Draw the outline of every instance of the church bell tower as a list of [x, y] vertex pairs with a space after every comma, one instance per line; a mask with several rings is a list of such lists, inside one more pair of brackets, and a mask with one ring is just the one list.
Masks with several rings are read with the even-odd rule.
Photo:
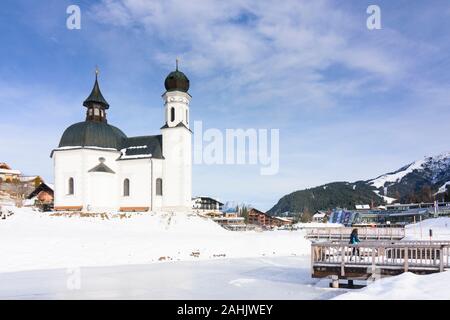
[[189, 108], [191, 97], [188, 92], [189, 88], [189, 80], [183, 72], [178, 70], [178, 59], [176, 65], [176, 70], [170, 73], [166, 78], [164, 83], [166, 91], [162, 96], [164, 103], [165, 125], [161, 128], [163, 141], [164, 171], [165, 181], [163, 181], [163, 201], [162, 206], [165, 211], [191, 211], [192, 185], [192, 133], [190, 129], [189, 112]]

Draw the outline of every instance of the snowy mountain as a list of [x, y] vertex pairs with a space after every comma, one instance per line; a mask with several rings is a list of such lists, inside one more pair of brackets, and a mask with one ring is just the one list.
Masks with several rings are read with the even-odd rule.
[[433, 201], [435, 195], [440, 199], [446, 199], [447, 186], [450, 185], [450, 152], [431, 157], [427, 157], [421, 160], [416, 161], [394, 172], [383, 175], [372, 180], [367, 181], [368, 185], [375, 187], [382, 195], [394, 198], [403, 202], [426, 202]]
[[299, 212], [331, 209], [337, 207], [351, 208], [358, 204], [379, 204], [384, 203], [388, 204], [396, 201], [403, 202], [432, 202], [436, 199], [450, 201], [450, 196], [448, 190], [450, 186], [450, 151], [433, 157], [426, 157], [405, 166], [393, 172], [382, 175], [374, 179], [352, 183], [346, 182], [336, 182], [305, 190], [296, 191], [281, 198], [278, 202], [268, 213], [275, 215], [284, 212]]

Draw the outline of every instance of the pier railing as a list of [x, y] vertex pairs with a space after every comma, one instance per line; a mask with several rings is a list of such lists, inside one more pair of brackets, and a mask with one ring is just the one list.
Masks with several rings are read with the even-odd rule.
[[369, 241], [362, 242], [357, 245], [352, 245], [341, 242], [332, 242], [312, 243], [311, 248], [312, 271], [313, 277], [322, 277], [337, 274], [340, 278], [348, 277], [350, 274], [364, 276], [368, 276], [376, 270], [382, 274], [391, 275], [409, 271], [419, 273], [441, 272], [450, 267], [450, 241]]
[[[381, 228], [359, 227], [358, 230], [358, 235], [359, 239], [364, 240], [399, 240], [405, 237], [405, 228]], [[350, 227], [344, 227], [330, 228], [325, 227], [321, 228], [312, 228], [306, 230], [306, 237], [309, 239], [340, 240], [349, 239], [351, 233], [354, 228]]]

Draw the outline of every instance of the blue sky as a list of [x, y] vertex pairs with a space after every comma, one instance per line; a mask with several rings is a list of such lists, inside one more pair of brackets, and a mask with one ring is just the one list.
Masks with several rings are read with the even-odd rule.
[[[204, 128], [276, 128], [280, 130], [280, 172], [273, 176], [261, 176], [258, 166], [195, 165], [193, 169], [193, 193], [250, 203], [264, 210], [269, 209], [281, 196], [292, 191], [333, 181], [368, 179], [400, 167], [417, 159], [449, 150], [448, 124], [450, 119], [450, 32], [450, 6], [447, 1], [274, 1], [154, 1], [134, 0], [72, 1], [7, 1], [0, 8], [0, 159], [28, 174], [39, 174], [52, 181], [52, 162], [49, 156], [66, 127], [85, 118], [82, 103], [92, 88], [95, 65], [99, 66], [102, 92], [110, 104], [109, 122], [119, 127], [128, 135], [156, 134], [163, 123], [162, 95], [164, 78], [174, 67], [175, 56], [181, 58], [181, 68], [191, 79], [191, 121], [202, 120]], [[382, 29], [369, 31], [366, 26], [368, 4], [377, 4], [381, 7]], [[66, 9], [71, 3], [81, 7], [81, 30], [68, 30]]]

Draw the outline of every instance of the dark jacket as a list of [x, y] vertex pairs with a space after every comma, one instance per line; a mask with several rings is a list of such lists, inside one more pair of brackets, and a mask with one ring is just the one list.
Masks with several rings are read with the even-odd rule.
[[350, 239], [349, 245], [350, 244], [358, 244], [360, 241], [357, 235], [358, 234], [351, 234]]

